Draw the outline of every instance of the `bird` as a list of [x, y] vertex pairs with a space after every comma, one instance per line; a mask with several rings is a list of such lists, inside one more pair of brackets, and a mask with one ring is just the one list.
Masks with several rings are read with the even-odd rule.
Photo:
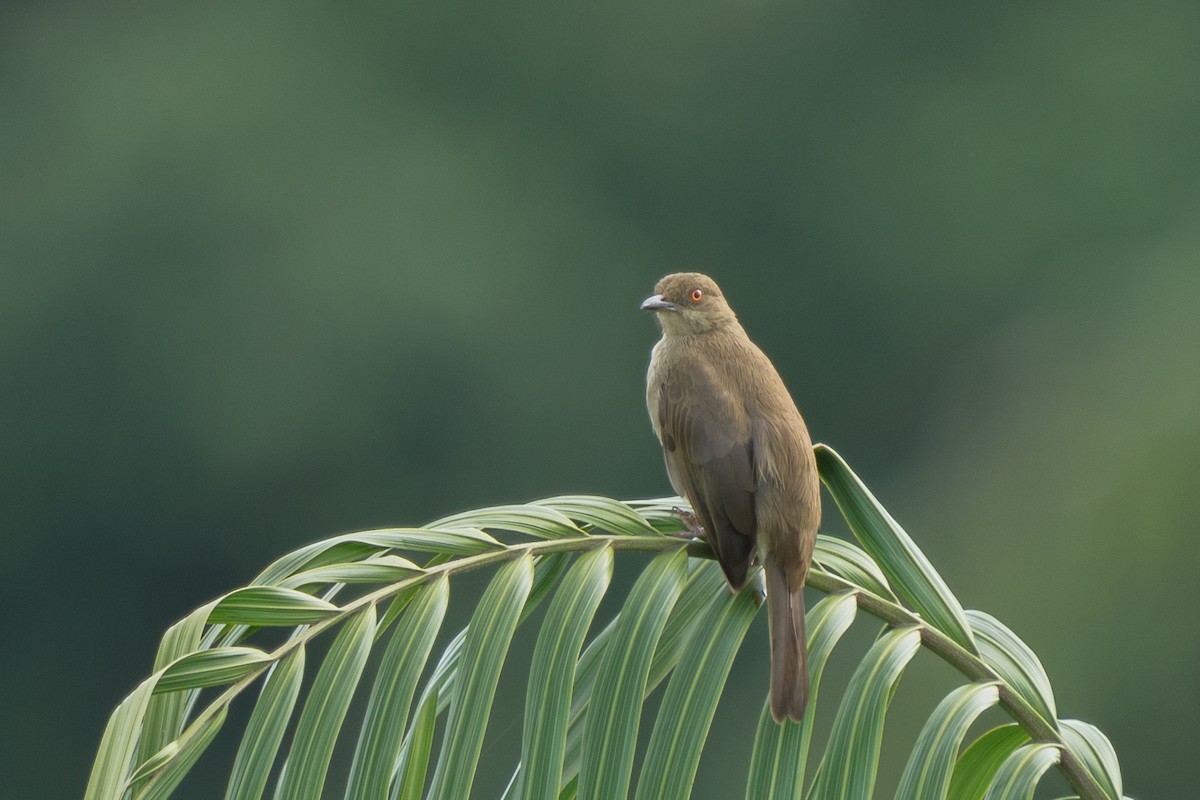
[[662, 277], [640, 309], [656, 313], [662, 335], [652, 349], [647, 375], [646, 400], [653, 429], [661, 445], [669, 481], [677, 493], [688, 500], [693, 511], [679, 513], [691, 533], [708, 541], [731, 589], [740, 591], [756, 562], [764, 572], [771, 648], [770, 709], [775, 722], [802, 720], [808, 701], [807, 644], [803, 590], [821, 517], [820, 486], [811, 438], [799, 410], [771, 361], [749, 338], [715, 280], [698, 272], [679, 272]]

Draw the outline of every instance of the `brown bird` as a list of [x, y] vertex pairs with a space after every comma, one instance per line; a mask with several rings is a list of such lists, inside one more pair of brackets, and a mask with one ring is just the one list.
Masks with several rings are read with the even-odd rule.
[[700, 273], [677, 273], [662, 278], [640, 308], [656, 312], [663, 335], [653, 348], [647, 376], [647, 404], [654, 430], [662, 445], [669, 479], [675, 490], [691, 502], [695, 520], [683, 515], [690, 528], [709, 542], [732, 589], [741, 589], [756, 555], [765, 572], [771, 651], [771, 711], [776, 721], [802, 719], [808, 700], [805, 616], [803, 590], [821, 515], [819, 481], [809, 432], [795, 404], [771, 362], [748, 337], [715, 281]]

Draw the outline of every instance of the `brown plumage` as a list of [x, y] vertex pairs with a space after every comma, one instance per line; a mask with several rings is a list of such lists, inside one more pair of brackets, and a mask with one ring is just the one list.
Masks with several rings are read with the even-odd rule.
[[676, 273], [663, 278], [641, 308], [656, 312], [663, 334], [653, 349], [647, 376], [647, 404], [654, 430], [662, 445], [669, 479], [676, 491], [689, 500], [732, 589], [741, 589], [756, 555], [765, 572], [771, 645], [771, 709], [775, 720], [803, 718], [808, 696], [803, 589], [821, 514], [818, 476], [809, 434], [795, 404], [771, 362], [747, 336], [714, 280], [698, 273]]

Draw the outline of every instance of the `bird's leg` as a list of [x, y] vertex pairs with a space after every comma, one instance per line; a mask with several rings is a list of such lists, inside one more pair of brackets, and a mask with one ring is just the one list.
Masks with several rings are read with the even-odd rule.
[[707, 541], [707, 535], [694, 513], [685, 509], [678, 507], [673, 507], [672, 511], [677, 514], [687, 530], [683, 532], [679, 532], [673, 535], [683, 539], [698, 539], [702, 541]]

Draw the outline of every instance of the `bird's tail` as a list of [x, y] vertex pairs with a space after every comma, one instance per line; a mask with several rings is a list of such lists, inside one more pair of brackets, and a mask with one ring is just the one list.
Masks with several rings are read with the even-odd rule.
[[771, 644], [771, 674], [770, 695], [772, 715], [777, 723], [786, 718], [801, 721], [807, 705], [809, 684], [807, 671], [805, 613], [802, 579], [793, 587], [781, 568], [768, 562], [765, 566], [769, 628]]

